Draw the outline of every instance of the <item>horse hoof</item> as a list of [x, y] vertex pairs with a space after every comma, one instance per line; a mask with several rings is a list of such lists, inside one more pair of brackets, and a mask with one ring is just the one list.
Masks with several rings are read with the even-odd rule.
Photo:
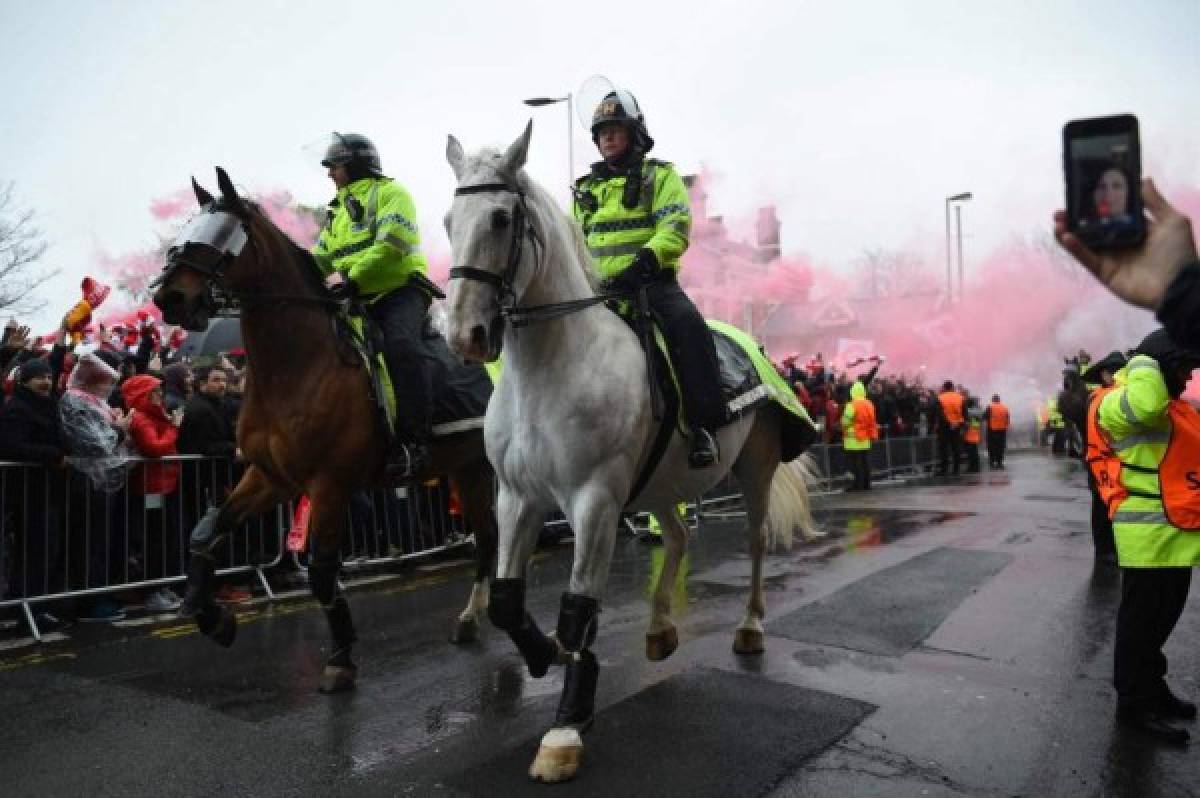
[[479, 625], [477, 620], [473, 617], [459, 619], [455, 628], [450, 637], [450, 642], [457, 644], [463, 644], [476, 642], [479, 638]]
[[215, 629], [212, 631], [210, 636], [216, 643], [225, 648], [231, 647], [236, 637], [237, 629], [237, 620], [235, 615], [230, 611], [222, 608], [220, 612], [220, 617]]
[[657, 633], [646, 633], [646, 658], [651, 661], [662, 661], [669, 657], [678, 647], [678, 636], [676, 627], [670, 626]]
[[740, 655], [760, 655], [765, 651], [764, 634], [761, 630], [740, 628], [736, 630], [733, 646], [734, 652]]
[[342, 666], [326, 665], [318, 683], [318, 691], [324, 694], [332, 694], [353, 690], [356, 684], [357, 670], [356, 666]]
[[572, 728], [551, 729], [543, 738], [539, 749], [529, 770], [530, 777], [535, 781], [546, 783], [558, 783], [572, 779], [577, 773], [582, 760], [583, 744], [579, 732]]

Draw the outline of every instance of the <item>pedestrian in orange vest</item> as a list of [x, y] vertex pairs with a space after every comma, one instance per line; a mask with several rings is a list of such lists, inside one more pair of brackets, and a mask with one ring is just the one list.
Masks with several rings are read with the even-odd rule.
[[994, 394], [989, 405], [984, 411], [986, 438], [990, 468], [1004, 469], [1004, 459], [1006, 447], [1007, 432], [1011, 424], [1009, 409], [1002, 403], [998, 394]]
[[942, 391], [937, 397], [937, 435], [939, 447], [939, 464], [936, 474], [945, 476], [949, 469], [954, 476], [959, 474], [962, 451], [962, 435], [964, 423], [964, 402], [962, 394], [956, 391], [952, 381], [947, 380], [943, 383]]

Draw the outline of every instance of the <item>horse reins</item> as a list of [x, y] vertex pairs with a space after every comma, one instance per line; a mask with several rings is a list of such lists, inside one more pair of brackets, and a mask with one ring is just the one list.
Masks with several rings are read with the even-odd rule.
[[[502, 274], [474, 267], [453, 267], [449, 272], [450, 279], [471, 279], [494, 286], [497, 290], [501, 316], [515, 328], [559, 318], [608, 301], [630, 297], [631, 291], [608, 292], [585, 298], [531, 306], [521, 307], [516, 304], [515, 284], [516, 272], [521, 260], [526, 234], [533, 242], [535, 247], [544, 253], [546, 247], [531, 222], [524, 192], [506, 183], [497, 182], [458, 187], [454, 192], [456, 196], [486, 193], [511, 193], [517, 195], [518, 201], [513, 210], [513, 236], [505, 269]], [[535, 253], [535, 265], [540, 261], [539, 255]]]

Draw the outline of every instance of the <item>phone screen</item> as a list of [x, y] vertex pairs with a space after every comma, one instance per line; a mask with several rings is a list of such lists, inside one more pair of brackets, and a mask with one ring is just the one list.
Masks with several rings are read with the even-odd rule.
[[1140, 242], [1145, 234], [1140, 192], [1140, 157], [1136, 118], [1123, 116], [1069, 123], [1065, 132], [1065, 151], [1068, 179], [1068, 205], [1073, 229], [1084, 242], [1097, 249], [1131, 246]]

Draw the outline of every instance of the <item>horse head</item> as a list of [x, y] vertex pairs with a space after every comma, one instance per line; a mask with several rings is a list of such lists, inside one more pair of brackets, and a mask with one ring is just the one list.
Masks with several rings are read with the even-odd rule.
[[213, 287], [236, 292], [252, 254], [254, 229], [263, 217], [254, 204], [240, 197], [225, 170], [216, 168], [221, 195], [216, 199], [193, 178], [192, 184], [201, 212], [190, 220], [169, 248], [163, 272], [157, 281], [153, 301], [162, 310], [164, 321], [202, 332], [217, 309]]
[[447, 335], [450, 346], [465, 359], [480, 362], [493, 360], [500, 354], [505, 326], [503, 308], [514, 306], [525, 293], [536, 269], [538, 238], [526, 199], [534, 188], [523, 172], [532, 132], [532, 121], [503, 154], [489, 149], [467, 157], [455, 136], [449, 135], [446, 155], [458, 181], [453, 203], [444, 220], [454, 256], [448, 289], [449, 313]]

